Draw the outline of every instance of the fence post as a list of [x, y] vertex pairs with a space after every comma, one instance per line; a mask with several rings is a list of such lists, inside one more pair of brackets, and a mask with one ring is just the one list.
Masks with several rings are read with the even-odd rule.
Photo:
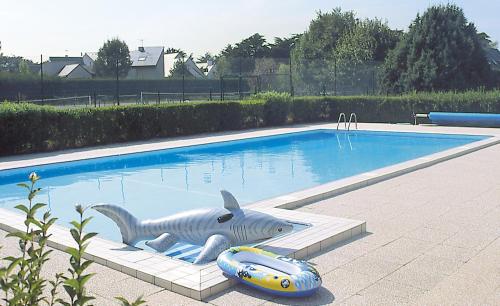
[[96, 92], [93, 93], [94, 101], [94, 107], [97, 107], [97, 97]]
[[221, 75], [220, 80], [220, 101], [223, 101], [224, 100], [224, 96], [223, 89], [224, 91], [223, 84], [223, 78]]
[[294, 94], [293, 80], [292, 73], [292, 61], [291, 50], [290, 48], [289, 61], [289, 80], [290, 90], [290, 94], [293, 98]]
[[20, 92], [18, 92], [17, 97], [17, 103], [20, 103]]
[[42, 104], [44, 101], [44, 90], [43, 73], [43, 56], [41, 53], [40, 58], [40, 73], [41, 91], [41, 96]]
[[119, 88], [119, 71], [118, 64], [119, 66], [119, 61], [120, 60], [116, 59], [116, 101], [118, 106], [120, 105]]
[[209, 101], [212, 101], [212, 87], [210, 87], [209, 94]]
[[158, 89], [157, 94], [157, 104], [160, 104], [160, 92]]
[[239, 98], [241, 101], [242, 97], [242, 92], [241, 87], [242, 79], [241, 72], [240, 72], [238, 80], [238, 90]]
[[186, 101], [185, 100], [185, 64], [184, 55], [182, 58], [183, 63], [182, 68], [182, 102]]
[[89, 94], [88, 99], [88, 105], [89, 107], [92, 106], [92, 98], [91, 94]]
[[372, 94], [375, 95], [375, 68], [373, 68], [372, 73]]
[[144, 104], [143, 99], [143, 93], [141, 90], [140, 95], [140, 104], [143, 105]]
[[337, 93], [337, 60], [335, 56], [334, 58], [334, 94], [336, 97]]

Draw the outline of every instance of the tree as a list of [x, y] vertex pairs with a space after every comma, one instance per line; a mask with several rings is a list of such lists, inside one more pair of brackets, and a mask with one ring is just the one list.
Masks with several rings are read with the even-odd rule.
[[114, 38], [105, 42], [98, 52], [98, 57], [95, 63], [95, 67], [97, 76], [104, 77], [116, 77], [117, 66], [118, 64], [118, 73], [120, 77], [125, 77], [130, 69], [132, 63], [130, 59], [130, 54], [129, 49], [127, 45], [124, 41], [119, 40], [118, 38]]
[[28, 75], [32, 73], [29, 66], [28, 61], [24, 60], [21, 60], [19, 63], [19, 73], [24, 75]]
[[218, 57], [218, 72], [222, 75], [227, 75], [248, 74], [253, 72], [255, 68], [255, 59], [269, 56], [270, 48], [262, 34], [257, 33], [234, 45], [234, 46], [230, 44], [223, 49]]
[[210, 61], [214, 61], [215, 59], [215, 58], [210, 52], [206, 52], [205, 54], [199, 57], [198, 56], [197, 62], [200, 63], [204, 63]]
[[318, 12], [316, 18], [312, 20], [307, 31], [300, 37], [293, 50], [292, 55], [292, 59], [296, 73], [307, 91], [312, 91], [318, 93], [327, 84], [333, 84], [335, 77], [334, 71], [336, 71], [338, 46], [341, 42], [343, 37], [353, 32], [358, 22], [353, 12], [342, 12], [340, 8], [337, 8], [327, 13]]
[[273, 43], [269, 45], [270, 49], [269, 53], [272, 58], [281, 59], [287, 59], [290, 57], [290, 53], [294, 46], [300, 38], [302, 34], [293, 34], [292, 36], [283, 38], [277, 37], [274, 38], [274, 43]]
[[186, 73], [185, 68], [186, 70], [184, 58], [182, 55], [178, 60], [175, 61], [174, 66], [170, 69], [170, 73], [169, 78], [182, 78], [183, 74], [186, 78], [187, 77], [192, 74], [188, 73]]
[[402, 34], [400, 31], [390, 29], [387, 24], [378, 19], [366, 19], [357, 22], [353, 30], [346, 33], [341, 37], [337, 46], [336, 49], [337, 58], [352, 63], [360, 63], [368, 61], [375, 61], [379, 62], [384, 61], [389, 50], [393, 49], [399, 40]]
[[462, 90], [488, 85], [491, 73], [487, 60], [474, 24], [468, 22], [461, 9], [455, 5], [448, 4], [430, 7], [422, 16], [417, 16], [410, 26], [409, 31], [397, 45], [395, 49], [389, 52], [383, 68], [383, 88], [388, 92], [425, 91]]
[[18, 73], [22, 71], [23, 72], [29, 72], [29, 65], [33, 65], [34, 63], [30, 60], [22, 58], [24, 57], [18, 56], [6, 56], [2, 53], [0, 53], [0, 71], [4, 71], [12, 73]]

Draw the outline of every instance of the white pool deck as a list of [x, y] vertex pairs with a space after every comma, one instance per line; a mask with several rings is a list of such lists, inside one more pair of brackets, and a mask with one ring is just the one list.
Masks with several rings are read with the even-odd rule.
[[[298, 258], [308, 258], [317, 265], [324, 281], [324, 287], [311, 298], [299, 300], [278, 299], [246, 289], [240, 285], [228, 288], [233, 283], [226, 280], [215, 265], [197, 267], [145, 252], [127, 249], [96, 238], [89, 250], [89, 256], [98, 262], [93, 269], [100, 273], [89, 284], [90, 291], [98, 296], [98, 305], [112, 305], [110, 297], [122, 295], [132, 299], [143, 293], [149, 305], [186, 304], [196, 303], [195, 299], [219, 305], [240, 303], [251, 304], [276, 303], [322, 304], [335, 303], [358, 304], [454, 304], [498, 304], [500, 281], [500, 244], [498, 238], [500, 226], [500, 163], [499, 129], [463, 128], [360, 123], [359, 128], [369, 130], [422, 132], [497, 136], [476, 143], [320, 186], [274, 199], [255, 203], [252, 207], [287, 219], [313, 223], [313, 227], [290, 236], [273, 241], [267, 247], [279, 253], [291, 255]], [[197, 144], [321, 128], [335, 128], [336, 124], [322, 124], [237, 132], [141, 143], [115, 145], [98, 148], [0, 158], [0, 169], [3, 169]], [[20, 226], [19, 216], [12, 216], [8, 212], [0, 211], [1, 228], [8, 231]], [[56, 251], [49, 274], [62, 271], [67, 255]], [[53, 246], [60, 249], [71, 242], [65, 230], [55, 228], [58, 238], [53, 241]], [[1, 254], [16, 252], [15, 242], [4, 238], [4, 232], [0, 236]], [[177, 292], [192, 299], [171, 292]]]

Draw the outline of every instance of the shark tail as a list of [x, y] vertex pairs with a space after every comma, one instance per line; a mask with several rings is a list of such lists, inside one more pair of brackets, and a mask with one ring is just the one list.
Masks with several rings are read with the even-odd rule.
[[133, 245], [140, 239], [141, 235], [140, 233], [141, 223], [139, 220], [126, 210], [121, 207], [115, 205], [101, 204], [96, 205], [92, 205], [92, 209], [96, 210], [102, 214], [108, 217], [115, 222], [118, 226], [120, 230], [122, 237], [122, 242], [128, 245]]

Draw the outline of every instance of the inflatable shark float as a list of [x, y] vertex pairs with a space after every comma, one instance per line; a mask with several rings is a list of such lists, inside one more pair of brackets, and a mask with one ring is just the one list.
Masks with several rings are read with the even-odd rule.
[[193, 210], [158, 219], [140, 221], [127, 211], [119, 206], [105, 204], [92, 206], [92, 208], [113, 220], [119, 227], [123, 242], [128, 245], [134, 245], [137, 241], [148, 240], [145, 244], [159, 252], [165, 252], [177, 242], [181, 241], [196, 245], [204, 246], [193, 264], [204, 264], [215, 260], [220, 253], [232, 246], [238, 246], [265, 240], [292, 231], [292, 224], [267, 214], [247, 209], [241, 209], [237, 201], [232, 194], [227, 191], [221, 191], [224, 202], [224, 208]]

